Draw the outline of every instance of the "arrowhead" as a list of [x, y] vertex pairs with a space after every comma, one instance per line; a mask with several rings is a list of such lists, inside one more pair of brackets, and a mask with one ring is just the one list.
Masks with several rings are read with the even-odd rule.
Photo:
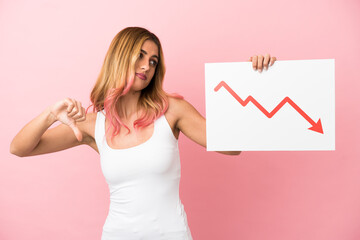
[[316, 124], [313, 124], [313, 126], [307, 129], [312, 130], [314, 130], [312, 131], [318, 132], [323, 134], [322, 123], [321, 125], [321, 121], [320, 118]]

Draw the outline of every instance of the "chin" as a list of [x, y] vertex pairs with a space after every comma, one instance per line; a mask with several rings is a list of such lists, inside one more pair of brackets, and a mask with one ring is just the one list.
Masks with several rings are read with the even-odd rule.
[[137, 92], [137, 91], [141, 91], [147, 88], [148, 84], [146, 86], [142, 85], [141, 86], [137, 85], [133, 85], [131, 88], [131, 90]]

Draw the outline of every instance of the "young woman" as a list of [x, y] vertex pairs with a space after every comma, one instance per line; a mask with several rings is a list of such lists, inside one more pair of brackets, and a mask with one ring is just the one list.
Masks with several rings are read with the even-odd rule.
[[[10, 152], [21, 157], [39, 155], [63, 150], [83, 144], [87, 144], [100, 154], [101, 167], [110, 190], [110, 207], [108, 216], [103, 227], [102, 240], [128, 239], [177, 240], [191, 240], [192, 238], [183, 204], [179, 197], [180, 165], [178, 142], [179, 133], [182, 133], [201, 146], [206, 147], [206, 128], [205, 119], [193, 106], [178, 95], [166, 93], [162, 88], [165, 71], [164, 59], [160, 41], [154, 34], [143, 28], [129, 27], [119, 32], [112, 41], [104, 61], [101, 71], [90, 96], [93, 107], [93, 113], [87, 113], [80, 102], [74, 99], [66, 98], [51, 105], [21, 129], [11, 143]], [[261, 71], [274, 63], [277, 59], [267, 54], [264, 59], [262, 55], [250, 57], [254, 69]], [[239, 155], [241, 151], [225, 151], [219, 153], [231, 155]], [[49, 129], [56, 120], [62, 122], [59, 126]]]

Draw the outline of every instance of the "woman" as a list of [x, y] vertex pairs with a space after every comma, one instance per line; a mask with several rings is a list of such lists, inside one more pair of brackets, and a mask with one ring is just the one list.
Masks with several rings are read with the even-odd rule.
[[[11, 153], [21, 157], [30, 156], [54, 152], [84, 144], [88, 145], [100, 154], [102, 170], [110, 190], [110, 207], [108, 216], [103, 227], [102, 240], [129, 239], [175, 239], [188, 240], [192, 238], [183, 204], [179, 197], [180, 163], [178, 145], [178, 139], [180, 131], [196, 143], [206, 148], [206, 128], [205, 120], [193, 106], [178, 95], [165, 93], [162, 87], [165, 71], [164, 58], [160, 42], [154, 34], [143, 28], [129, 27], [119, 32], [112, 41], [105, 58], [103, 66], [91, 94], [93, 113], [87, 113], [80, 102], [70, 98], [66, 98], [50, 106], [20, 130], [11, 143]], [[276, 58], [269, 55], [263, 56], [250, 57], [254, 69], [262, 70], [275, 62]], [[239, 155], [240, 151], [225, 151], [220, 153], [231, 155]], [[48, 129], [56, 120], [62, 122], [59, 126]]]

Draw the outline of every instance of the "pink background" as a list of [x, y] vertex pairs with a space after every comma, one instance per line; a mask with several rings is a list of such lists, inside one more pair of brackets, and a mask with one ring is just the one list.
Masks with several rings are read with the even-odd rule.
[[207, 151], [181, 134], [179, 139], [182, 171], [180, 192], [194, 240], [238, 239], [271, 240], [305, 239], [350, 240], [360, 239], [360, 173], [359, 128], [360, 113], [359, 102], [360, 4], [359, 0], [309, 1], [305, 0], [213, 1], [99, 1], [1, 0], [0, 5], [0, 69], [2, 110], [0, 174], [0, 239], [8, 240], [47, 239], [99, 239], [109, 206], [108, 188], [101, 172], [98, 154], [86, 145], [60, 152], [32, 157], [20, 158], [9, 153], [10, 142], [19, 130], [48, 106], [65, 97], [75, 98], [87, 107], [90, 103], [89, 96], [110, 43], [117, 32], [128, 26], [142, 26], [157, 34], [163, 45], [167, 69], [165, 84], [165, 91], [181, 93], [205, 117], [204, 63], [246, 61], [251, 55], [269, 53], [281, 60], [322, 59], [334, 58], [336, 62], [336, 151], [256, 152], [244, 152], [239, 156], [229, 156]]

